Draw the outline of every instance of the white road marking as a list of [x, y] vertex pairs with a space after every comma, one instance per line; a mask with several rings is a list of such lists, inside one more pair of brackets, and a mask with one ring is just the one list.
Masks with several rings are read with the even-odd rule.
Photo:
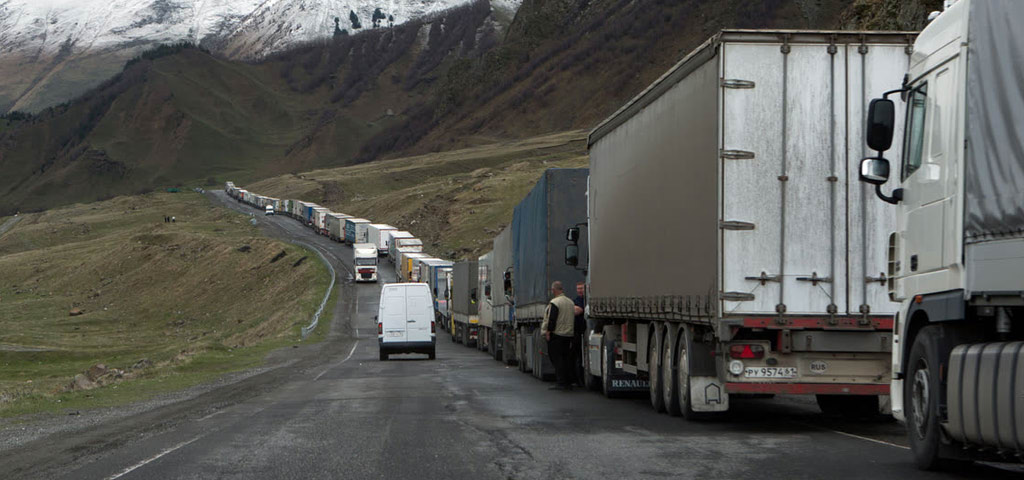
[[220, 414], [225, 412], [225, 410], [218, 410], [214, 412], [197, 420], [197, 421], [201, 422]]
[[349, 360], [352, 356], [358, 344], [358, 339], [354, 343], [352, 348], [346, 358], [337, 364], [329, 367], [323, 371], [314, 378], [314, 381], [318, 381], [325, 373], [331, 369], [344, 363]]
[[845, 436], [858, 439], [880, 444], [899, 448], [909, 450], [910, 448], [906, 446], [893, 443], [885, 441], [862, 436], [850, 433], [837, 430], [827, 429], [826, 430]]
[[179, 449], [203, 437], [203, 434], [190, 440], [178, 444], [162, 451], [156, 455], [149, 458], [127, 468], [118, 473], [107, 478], [106, 480], [114, 480], [123, 476], [174, 451]]

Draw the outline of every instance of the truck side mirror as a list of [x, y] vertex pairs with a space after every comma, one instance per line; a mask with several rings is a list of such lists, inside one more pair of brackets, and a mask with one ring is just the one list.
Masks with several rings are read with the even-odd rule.
[[575, 245], [567, 245], [565, 248], [565, 264], [574, 267], [578, 265], [579, 246]]
[[473, 304], [477, 302], [477, 289], [475, 288], [471, 290], [470, 294], [470, 298]]
[[894, 131], [895, 105], [891, 100], [884, 98], [872, 99], [869, 107], [866, 130], [867, 143], [870, 148], [879, 152], [883, 152], [887, 150], [891, 147]]
[[488, 299], [489, 298], [491, 297], [491, 285], [487, 284], [489, 285], [485, 285], [485, 291], [484, 289], [485, 295]]
[[580, 231], [579, 227], [572, 227], [567, 230], [567, 240], [572, 243], [577, 243], [580, 235]]
[[890, 173], [890, 166], [888, 160], [884, 158], [864, 158], [860, 164], [860, 181], [874, 185], [882, 185], [888, 181]]

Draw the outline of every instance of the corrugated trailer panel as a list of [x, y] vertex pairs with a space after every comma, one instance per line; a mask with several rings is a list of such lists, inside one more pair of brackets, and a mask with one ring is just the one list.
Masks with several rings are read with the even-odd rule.
[[590, 249], [590, 313], [594, 316], [628, 317], [637, 315], [634, 302], [639, 301], [695, 318], [707, 318], [712, 315], [718, 275], [718, 126], [717, 122], [719, 77], [716, 63], [705, 58], [703, 63], [687, 66], [693, 70], [655, 101], [590, 145], [589, 245]]
[[493, 266], [492, 297], [492, 304], [494, 308], [494, 319], [497, 323], [510, 321], [510, 310], [504, 290], [504, 274], [513, 268], [513, 251], [512, 228], [510, 224], [496, 236], [493, 243], [494, 247], [492, 261]]
[[[481, 326], [490, 327], [493, 325], [493, 307], [492, 298], [494, 293], [493, 280], [493, 252], [489, 252], [478, 258], [478, 279], [477, 283], [478, 287], [478, 303], [479, 323]], [[487, 296], [487, 287], [491, 285], [491, 296]]]
[[472, 297], [475, 290], [477, 290], [478, 278], [478, 264], [476, 260], [470, 261], [461, 261], [454, 264], [453, 269], [453, 281], [452, 304], [451, 306], [453, 313], [464, 315], [474, 315], [478, 314], [477, 303]]
[[[881, 273], [886, 271], [887, 235], [895, 226], [895, 215], [857, 180], [857, 165], [866, 152], [861, 133], [868, 101], [898, 81], [908, 62], [907, 46], [913, 35], [829, 32], [772, 32], [726, 31], [699, 48], [591, 134], [590, 258], [590, 309], [593, 316], [701, 321], [727, 314], [891, 314], [897, 305], [889, 301]], [[643, 251], [658, 254], [630, 256], [615, 253], [618, 247], [641, 238], [645, 243]], [[633, 236], [638, 232], [660, 232], [656, 235]]]
[[564, 263], [565, 232], [569, 228], [586, 221], [586, 193], [588, 169], [576, 169], [550, 169], [544, 172], [537, 184], [515, 208], [513, 222], [514, 275], [515, 315], [518, 320], [539, 320], [550, 297], [550, 286], [556, 280], [561, 281], [570, 295], [576, 283], [583, 280], [582, 272]]

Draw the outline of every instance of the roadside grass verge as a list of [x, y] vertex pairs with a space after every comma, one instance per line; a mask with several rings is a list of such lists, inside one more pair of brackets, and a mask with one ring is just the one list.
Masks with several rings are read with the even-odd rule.
[[[263, 237], [245, 216], [213, 205], [204, 197], [191, 192], [123, 197], [28, 215], [0, 240], [0, 376], [0, 417], [122, 404], [188, 386], [260, 364], [268, 351], [300, 341], [300, 327], [307, 324], [322, 298], [329, 281], [327, 270], [313, 252]], [[322, 339], [327, 321], [309, 339]], [[175, 216], [175, 223], [164, 223], [164, 216]]]

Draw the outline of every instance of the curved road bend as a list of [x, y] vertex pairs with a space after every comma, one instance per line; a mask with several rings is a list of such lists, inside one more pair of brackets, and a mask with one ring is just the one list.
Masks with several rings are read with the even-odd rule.
[[[824, 419], [813, 405], [802, 399], [736, 400], [729, 416], [712, 422], [689, 422], [655, 413], [643, 398], [610, 401], [594, 393], [549, 391], [546, 384], [506, 367], [478, 351], [455, 344], [440, 330], [436, 362], [412, 355], [386, 362], [378, 362], [374, 320], [379, 284], [353, 284], [346, 278], [339, 278], [341, 293], [334, 312], [331, 336], [319, 346], [276, 352], [293, 362], [249, 380], [253, 385], [230, 385], [188, 402], [100, 427], [60, 438], [44, 439], [21, 450], [23, 460], [11, 454], [0, 455], [0, 468], [16, 476], [113, 479], [207, 478], [270, 479], [344, 478], [456, 478], [460, 479], [559, 478], [746, 478], [992, 478], [1010, 474], [980, 465], [957, 475], [919, 472], [913, 468], [898, 425], [892, 422], [862, 423]], [[327, 251], [340, 276], [347, 277], [348, 248], [316, 235], [289, 218], [257, 216], [269, 235], [310, 244]], [[213, 197], [232, 208], [259, 214], [217, 192]]]

